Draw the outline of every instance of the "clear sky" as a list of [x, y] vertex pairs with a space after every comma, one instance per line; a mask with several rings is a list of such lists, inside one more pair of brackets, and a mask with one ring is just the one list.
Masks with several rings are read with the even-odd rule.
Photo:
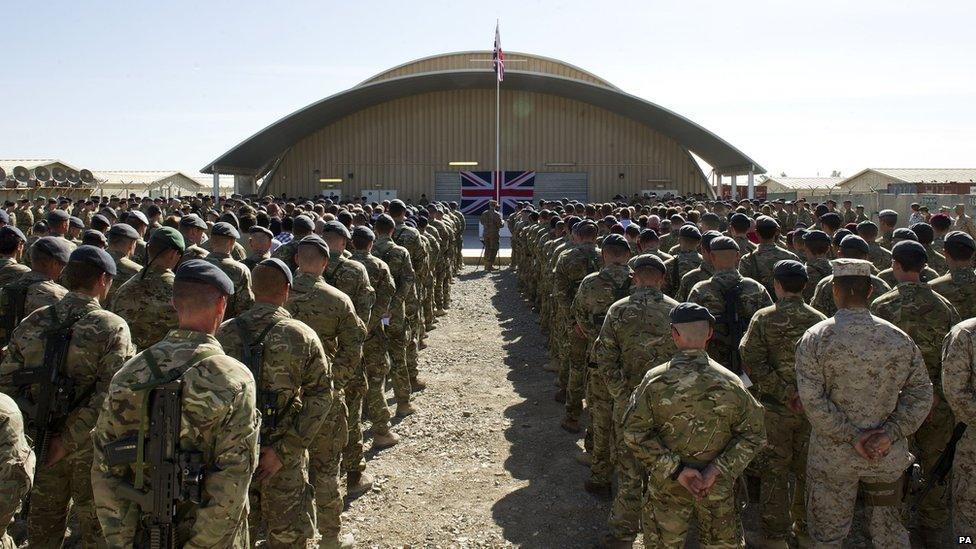
[[864, 167], [976, 167], [976, 1], [686, 1], [412, 1], [380, 2], [272, 1], [252, 2], [46, 1], [0, 0], [6, 17], [0, 67], [5, 78], [0, 90], [0, 158], [57, 158], [93, 169], [180, 169], [193, 172], [264, 126], [314, 101], [350, 87], [387, 68], [420, 57], [449, 51], [491, 48], [496, 17], [500, 18], [503, 48], [554, 57], [587, 69], [629, 92], [676, 111], [717, 133], [773, 172], [799, 176], [827, 175], [836, 168], [847, 176]]

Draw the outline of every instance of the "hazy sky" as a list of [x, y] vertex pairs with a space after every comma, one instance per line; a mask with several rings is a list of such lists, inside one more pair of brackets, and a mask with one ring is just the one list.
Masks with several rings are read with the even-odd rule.
[[0, 87], [0, 158], [57, 158], [96, 169], [180, 169], [193, 172], [264, 126], [314, 101], [350, 87], [387, 68], [423, 56], [452, 51], [491, 48], [496, 17], [500, 18], [504, 49], [555, 57], [589, 70], [625, 90], [687, 116], [732, 143], [772, 172], [812, 176], [839, 168], [846, 176], [864, 167], [976, 167], [976, 32], [976, 1], [690, 1], [582, 2], [548, 1], [274, 2], [22, 1], [0, 0], [6, 18], [0, 65], [5, 82]]

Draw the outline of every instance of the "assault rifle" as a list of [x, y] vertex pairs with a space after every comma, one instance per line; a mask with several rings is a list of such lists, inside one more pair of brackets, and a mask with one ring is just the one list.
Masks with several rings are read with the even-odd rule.
[[951, 471], [957, 444], [964, 434], [968, 425], [959, 421], [955, 426], [951, 437], [936, 463], [935, 463], [924, 481], [924, 486], [917, 492], [911, 506], [913, 512], [917, 509], [920, 504], [935, 487], [936, 485], [945, 486], [948, 475]]
[[737, 285], [723, 292], [724, 304], [724, 312], [717, 318], [717, 323], [725, 325], [727, 330], [728, 352], [728, 364], [729, 370], [738, 375], [742, 374], [741, 360], [739, 354], [738, 346], [740, 341], [743, 336], [742, 321], [737, 309], [737, 303], [741, 293], [741, 287], [738, 283]]

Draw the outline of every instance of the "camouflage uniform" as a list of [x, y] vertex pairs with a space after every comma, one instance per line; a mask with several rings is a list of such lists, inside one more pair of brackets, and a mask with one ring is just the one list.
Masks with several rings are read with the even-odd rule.
[[[821, 279], [817, 285], [810, 303], [811, 306], [828, 317], [832, 316], [836, 313], [837, 309], [832, 290], [833, 284], [833, 274]], [[870, 275], [873, 290], [868, 299], [869, 305], [877, 298], [892, 289], [886, 282], [876, 276]]]
[[970, 318], [955, 326], [945, 339], [942, 352], [942, 387], [945, 397], [957, 421], [968, 424], [967, 430], [957, 445], [952, 471], [953, 531], [955, 536], [972, 536], [976, 529], [976, 428], [976, 382], [976, 319]]
[[586, 340], [577, 335], [573, 327], [572, 304], [581, 282], [586, 275], [598, 271], [601, 265], [600, 251], [593, 242], [577, 244], [561, 253], [555, 265], [553, 292], [559, 309], [560, 327], [556, 330], [560, 335], [560, 341], [563, 346], [563, 356], [562, 371], [566, 371], [566, 417], [572, 420], [578, 420], [581, 413], [586, 381], [587, 358]]
[[710, 279], [714, 274], [714, 268], [711, 263], [703, 259], [700, 266], [690, 271], [682, 277], [677, 293], [674, 297], [679, 302], [683, 302], [687, 300], [692, 288], [698, 283]]
[[22, 208], [16, 210], [16, 227], [22, 231], [26, 235], [31, 235], [34, 223], [34, 215], [30, 208]]
[[161, 340], [169, 331], [178, 328], [178, 317], [172, 303], [175, 275], [170, 269], [151, 268], [134, 276], [120, 286], [107, 305], [110, 310], [126, 320], [130, 328], [133, 343], [139, 349], [146, 349]]
[[260, 369], [260, 377], [255, 377], [255, 391], [273, 394], [273, 420], [261, 409], [262, 421], [259, 438], [260, 446], [273, 448], [284, 464], [281, 470], [259, 485], [253, 482], [250, 489], [251, 511], [249, 518], [252, 539], [262, 516], [267, 525], [269, 547], [302, 547], [316, 535], [313, 490], [308, 478], [308, 449], [332, 405], [331, 367], [317, 335], [310, 327], [295, 319], [283, 308], [264, 302], [256, 302], [253, 307], [236, 318], [223, 323], [216, 335], [227, 355], [239, 360], [244, 360], [241, 330], [248, 334], [249, 345], [257, 343], [256, 339], [263, 334], [264, 357]]
[[279, 246], [271, 255], [271, 257], [280, 259], [286, 263], [293, 272], [297, 271], [297, 265], [294, 258], [298, 250], [300, 238], [295, 237], [288, 242]]
[[[238, 262], [243, 262], [246, 258], [248, 254], [244, 247], [240, 243], [235, 241], [231, 251], [228, 256]], [[199, 247], [212, 254], [212, 240], [208, 240]]]
[[424, 245], [424, 241], [417, 229], [406, 225], [401, 221], [397, 221], [393, 236], [394, 243], [404, 248], [408, 251], [415, 275], [416, 300], [412, 306], [408, 301], [406, 314], [411, 323], [413, 333], [407, 344], [406, 357], [408, 372], [411, 379], [415, 379], [418, 373], [417, 368], [417, 347], [419, 334], [423, 327], [424, 322], [422, 318], [421, 306], [424, 298], [422, 288], [424, 282], [429, 275], [428, 256], [428, 248]]
[[251, 275], [249, 269], [241, 263], [226, 253], [211, 252], [204, 259], [221, 269], [233, 282], [235, 290], [233, 295], [228, 298], [225, 317], [230, 318], [236, 317], [251, 307], [255, 301], [251, 288]]
[[0, 258], [0, 287], [6, 286], [6, 285], [19, 279], [27, 273], [30, 272], [30, 268], [18, 262], [11, 257]]
[[609, 523], [610, 533], [617, 538], [631, 538], [640, 531], [640, 513], [644, 474], [633, 453], [624, 443], [621, 422], [630, 395], [639, 384], [648, 369], [674, 353], [675, 349], [671, 335], [669, 314], [678, 303], [654, 287], [636, 287], [630, 296], [612, 304], [593, 347], [591, 358], [605, 383], [611, 398], [614, 443], [617, 459], [618, 489], [613, 501]]
[[[697, 516], [699, 539], [703, 546], [714, 547], [743, 546], [741, 524], [734, 501], [733, 490], [737, 479], [765, 442], [762, 409], [736, 376], [708, 357], [703, 349], [678, 350], [670, 361], [651, 369], [631, 397], [623, 418], [623, 439], [646, 470], [648, 486], [644, 494], [643, 516], [644, 542], [647, 547], [684, 547], [689, 521], [693, 515]], [[707, 496], [699, 502], [678, 483], [675, 476], [682, 466], [701, 470], [710, 464], [721, 473]]]
[[[797, 388], [812, 430], [808, 451], [807, 482], [808, 530], [818, 546], [839, 548], [850, 529], [860, 483], [889, 483], [898, 481], [912, 460], [907, 439], [922, 423], [932, 404], [932, 386], [919, 349], [904, 332], [887, 322], [871, 315], [867, 309], [844, 308], [828, 319], [809, 328], [796, 347]], [[875, 547], [909, 547], [908, 533], [900, 522], [898, 507], [866, 505], [867, 526]], [[853, 447], [865, 430], [884, 428], [894, 443], [885, 456], [874, 462], [858, 456]]]
[[738, 269], [742, 276], [753, 279], [762, 284], [770, 295], [774, 295], [773, 286], [773, 268], [778, 261], [785, 260], [798, 260], [797, 256], [793, 253], [772, 243], [759, 243], [755, 251], [745, 254], [740, 260]]
[[501, 216], [494, 208], [490, 207], [480, 215], [479, 221], [483, 228], [482, 240], [484, 244], [485, 262], [489, 267], [493, 265], [499, 249], [499, 232], [503, 225], [503, 221]]
[[309, 451], [310, 465], [315, 492], [317, 527], [324, 540], [337, 538], [340, 530], [340, 517], [343, 505], [338, 486], [342, 451], [349, 437], [348, 414], [344, 389], [351, 382], [366, 384], [361, 367], [362, 347], [365, 337], [365, 326], [359, 318], [349, 297], [327, 283], [320, 276], [299, 272], [294, 279], [286, 307], [293, 317], [309, 325], [319, 337], [328, 357], [332, 360], [332, 371], [335, 392], [332, 406]]
[[[771, 540], [785, 540], [795, 520], [795, 531], [798, 536], [806, 534], [805, 485], [806, 454], [810, 428], [805, 416], [790, 411], [787, 404], [796, 394], [795, 358], [794, 351], [796, 343], [807, 329], [827, 317], [804, 303], [800, 296], [789, 296], [773, 305], [759, 310], [753, 317], [739, 347], [744, 366], [754, 384], [751, 390], [763, 406], [768, 445], [764, 452], [764, 467], [761, 471], [760, 516], [763, 534]], [[796, 479], [791, 492], [790, 475]]]
[[[894, 274], [893, 268], [890, 267], [879, 272], [877, 276], [887, 283], [890, 287], [894, 287], [898, 285], [898, 282]], [[926, 283], [936, 279], [940, 276], [936, 271], [926, 265], [920, 273], [920, 280], [922, 283]]]
[[251, 252], [242, 262], [249, 270], [253, 270], [256, 265], [262, 261], [271, 257], [271, 253], [267, 252], [260, 253], [256, 252]]
[[679, 251], [672, 254], [672, 259], [666, 263], [665, 286], [665, 292], [672, 297], [676, 295], [679, 289], [682, 278], [688, 273], [701, 266], [703, 259], [701, 255], [695, 249], [690, 251]]
[[395, 398], [398, 404], [409, 403], [411, 390], [409, 374], [406, 359], [406, 347], [410, 334], [409, 315], [410, 305], [416, 303], [415, 286], [416, 279], [409, 253], [404, 247], [396, 245], [389, 237], [378, 236], [371, 252], [388, 265], [394, 282], [395, 293], [390, 303], [390, 316], [389, 325], [384, 328], [388, 341], [388, 351], [391, 364], [390, 368]]
[[[713, 277], [696, 285], [689, 294], [688, 301], [698, 304], [708, 309], [718, 321], [715, 325], [713, 337], [709, 340], [707, 349], [711, 359], [730, 369], [733, 368], [731, 355], [738, 352], [739, 341], [733, 341], [734, 334], [729, 334], [730, 326], [721, 320], [726, 314], [726, 301], [724, 294], [738, 287], [736, 302], [739, 319], [739, 338], [746, 331], [747, 321], [759, 310], [772, 304], [772, 300], [762, 285], [753, 279], [743, 277], [734, 268], [716, 272]], [[742, 373], [736, 370], [736, 374]]]
[[106, 305], [111, 303], [111, 299], [121, 286], [142, 269], [143, 267], [128, 257], [126, 257], [116, 251], [107, 250], [116, 264], [117, 274], [113, 279], [113, 283], [105, 300]]
[[14, 290], [26, 288], [24, 312], [24, 318], [34, 311], [42, 307], [55, 304], [67, 294], [68, 290], [39, 272], [31, 271], [24, 274], [14, 282], [7, 286], [8, 289]]
[[817, 286], [821, 280], [832, 274], [832, 267], [829, 260], [825, 257], [819, 257], [805, 263], [808, 280], [802, 294], [805, 301], [809, 303], [813, 298]]
[[122, 318], [100, 308], [97, 299], [77, 292], [70, 292], [57, 304], [39, 309], [23, 320], [14, 332], [0, 368], [0, 391], [14, 397], [29, 416], [29, 408], [36, 404], [37, 392], [28, 386], [15, 387], [12, 376], [15, 372], [44, 366], [45, 332], [73, 320], [71, 338], [61, 372], [74, 382], [75, 391], [71, 409], [61, 416], [52, 418], [51, 428], [61, 439], [66, 451], [65, 457], [51, 467], [39, 467], [35, 480], [28, 519], [28, 539], [33, 547], [59, 547], [63, 541], [68, 513], [73, 504], [80, 526], [83, 545], [93, 548], [102, 536], [92, 503], [92, 488], [90, 474], [92, 461], [90, 432], [98, 415], [110, 381], [121, 365], [135, 354], [128, 328]]
[[6, 531], [19, 507], [21, 499], [31, 490], [35, 468], [35, 458], [24, 432], [24, 419], [15, 402], [7, 395], [0, 393], [0, 549], [16, 549], [16, 545]]
[[956, 309], [962, 319], [976, 317], [976, 273], [970, 268], [952, 269], [946, 274], [928, 282], [931, 289], [948, 300]]
[[[631, 270], [628, 265], [606, 265], [597, 273], [592, 273], [586, 276], [581, 283], [571, 307], [575, 321], [583, 330], [586, 336], [587, 357], [601, 329], [607, 312], [611, 304], [629, 295]], [[593, 481], [600, 484], [609, 485], [612, 479], [613, 469], [613, 450], [612, 403], [605, 379], [592, 362], [587, 363], [586, 402], [590, 418], [593, 447], [590, 466]]]
[[144, 536], [140, 521], [141, 511], [137, 504], [121, 496], [121, 486], [135, 486], [135, 464], [108, 466], [105, 454], [106, 446], [119, 439], [138, 435], [140, 426], [149, 412], [142, 403], [147, 390], [136, 387], [158, 379], [149, 366], [150, 355], [160, 374], [175, 373], [187, 368], [182, 376], [182, 411], [179, 450], [202, 453], [203, 475], [201, 499], [206, 505], [183, 502], [176, 506], [174, 524], [178, 547], [229, 547], [243, 549], [248, 548], [247, 509], [248, 487], [258, 461], [258, 432], [260, 421], [255, 404], [255, 388], [253, 376], [240, 362], [224, 354], [217, 338], [202, 332], [178, 329], [170, 332], [159, 342], [127, 362], [112, 380], [92, 436], [94, 443], [94, 463], [90, 470], [97, 512], [108, 547], [131, 547]]
[[890, 250], [883, 247], [878, 242], [868, 242], [869, 250], [867, 260], [869, 260], [878, 271], [882, 271], [891, 267], [892, 256]]
[[206, 259], [209, 254], [207, 250], [195, 244], [190, 244], [188, 240], [183, 254], [177, 264], [177, 268], [181, 264], [191, 259]]
[[944, 274], [948, 272], [948, 267], [945, 256], [941, 253], [937, 251], [930, 245], [924, 245], [927, 255], [927, 266], [934, 270], [940, 275]]
[[[941, 392], [941, 347], [944, 338], [959, 320], [958, 313], [950, 303], [924, 283], [903, 282], [874, 301], [870, 308], [873, 314], [893, 324], [907, 333], [919, 348], [934, 388], [937, 402], [930, 415], [914, 435], [914, 449], [920, 465], [926, 471], [931, 470], [951, 436], [954, 423], [951, 411]], [[947, 525], [949, 514], [944, 502], [945, 488], [937, 485], [919, 504], [918, 515], [920, 526], [925, 529], [940, 530]]]
[[375, 298], [367, 326], [367, 334], [363, 349], [363, 360], [367, 381], [366, 407], [374, 433], [385, 433], [389, 431], [391, 414], [386, 403], [385, 390], [385, 382], [390, 370], [387, 350], [388, 342], [384, 320], [388, 321], [391, 315], [390, 307], [396, 291], [390, 269], [381, 259], [364, 251], [355, 250], [352, 256], [352, 260], [360, 263], [366, 268], [370, 283], [375, 291]]

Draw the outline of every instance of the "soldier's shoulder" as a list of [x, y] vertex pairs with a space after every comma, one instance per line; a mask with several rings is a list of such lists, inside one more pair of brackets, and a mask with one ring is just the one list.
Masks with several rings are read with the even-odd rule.
[[976, 333], [976, 316], [962, 321], [953, 326], [946, 339], [955, 339], [964, 335], [971, 337]]
[[199, 376], [207, 380], [208, 384], [212, 384], [220, 387], [231, 388], [240, 388], [254, 383], [253, 375], [247, 367], [238, 360], [224, 353], [220, 353], [200, 360], [194, 370], [199, 370]]
[[0, 391], [0, 416], [4, 417], [4, 418], [16, 415], [20, 415], [19, 407], [12, 398]]
[[123, 328], [128, 332], [128, 324], [122, 317], [106, 309], [97, 309], [84, 316], [83, 319], [85, 323], [97, 329], [99, 334], [104, 333], [108, 333], [108, 330], [115, 330]]

